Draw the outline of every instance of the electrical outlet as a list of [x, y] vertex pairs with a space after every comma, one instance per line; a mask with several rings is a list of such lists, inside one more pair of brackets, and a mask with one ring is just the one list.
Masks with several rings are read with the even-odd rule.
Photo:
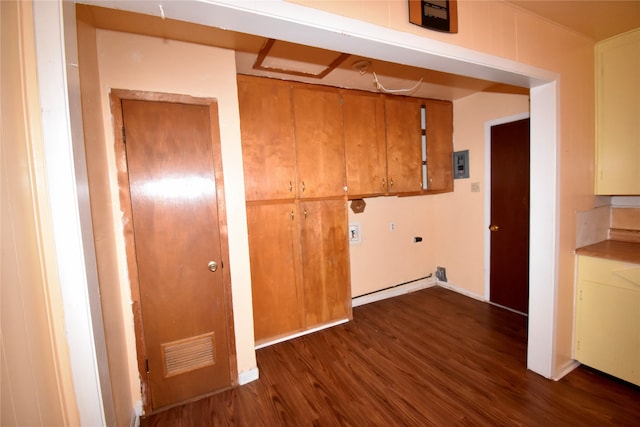
[[350, 244], [361, 244], [362, 240], [361, 235], [361, 227], [360, 223], [354, 222], [353, 222], [349, 224], [349, 240]]

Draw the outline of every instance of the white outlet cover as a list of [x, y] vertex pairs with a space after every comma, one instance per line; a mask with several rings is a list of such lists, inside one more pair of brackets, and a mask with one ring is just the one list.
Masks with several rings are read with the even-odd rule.
[[351, 245], [360, 244], [362, 243], [361, 224], [357, 222], [353, 222], [349, 223], [349, 242]]

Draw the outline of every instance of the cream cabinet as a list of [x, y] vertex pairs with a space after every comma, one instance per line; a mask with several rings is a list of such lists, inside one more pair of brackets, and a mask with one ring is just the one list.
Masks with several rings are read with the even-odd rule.
[[587, 256], [578, 256], [578, 276], [576, 310], [575, 357], [578, 362], [640, 386], [640, 264], [628, 263]]
[[640, 28], [603, 41], [596, 45], [596, 163], [595, 193], [603, 195], [640, 195]]

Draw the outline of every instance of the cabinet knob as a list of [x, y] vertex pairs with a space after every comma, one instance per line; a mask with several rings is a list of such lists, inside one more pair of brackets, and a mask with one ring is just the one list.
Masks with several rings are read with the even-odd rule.
[[210, 261], [208, 264], [208, 268], [211, 272], [215, 272], [217, 270], [218, 266], [218, 264], [214, 261]]
[[489, 230], [493, 232], [497, 231], [499, 230], [499, 226], [494, 224], [492, 224], [489, 226]]

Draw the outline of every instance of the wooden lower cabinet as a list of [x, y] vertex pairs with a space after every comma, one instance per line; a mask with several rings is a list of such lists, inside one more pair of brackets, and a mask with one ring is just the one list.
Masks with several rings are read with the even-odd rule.
[[301, 219], [301, 245], [302, 249], [304, 294], [305, 300], [305, 322], [307, 328], [313, 327], [351, 317], [351, 302], [348, 237], [348, 221], [345, 199], [335, 200], [307, 201], [300, 203]]
[[337, 321], [351, 318], [351, 302], [346, 201], [342, 198], [309, 201], [249, 203], [247, 209], [255, 336], [256, 344], [260, 345], [320, 326]]
[[640, 265], [584, 256], [578, 256], [578, 283], [577, 290], [575, 358], [581, 363], [640, 386]]

